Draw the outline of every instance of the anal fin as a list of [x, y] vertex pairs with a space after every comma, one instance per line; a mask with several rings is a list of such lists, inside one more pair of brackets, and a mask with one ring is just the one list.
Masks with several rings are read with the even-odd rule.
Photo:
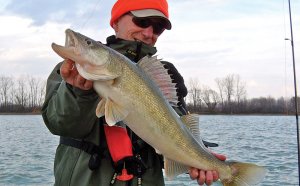
[[167, 158], [164, 158], [164, 164], [165, 174], [167, 178], [171, 180], [172, 179], [178, 175], [182, 174], [183, 173], [187, 173], [189, 169], [189, 167], [187, 166], [174, 161]]

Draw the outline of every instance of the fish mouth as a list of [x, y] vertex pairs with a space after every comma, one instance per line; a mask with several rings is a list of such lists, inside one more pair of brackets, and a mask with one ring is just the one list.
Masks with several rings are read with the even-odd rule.
[[75, 47], [75, 49], [78, 44], [78, 42], [75, 38], [75, 34], [74, 31], [70, 30], [72, 29], [67, 29], [65, 32], [66, 36], [65, 45], [65, 47]]
[[74, 53], [75, 55], [75, 56], [80, 54], [80, 51], [77, 49], [78, 45], [78, 40], [76, 39], [75, 32], [70, 29], [68, 29], [64, 32], [66, 33], [65, 46], [57, 45], [59, 44], [52, 43], [52, 49], [60, 56], [65, 59], [69, 59], [74, 61]]

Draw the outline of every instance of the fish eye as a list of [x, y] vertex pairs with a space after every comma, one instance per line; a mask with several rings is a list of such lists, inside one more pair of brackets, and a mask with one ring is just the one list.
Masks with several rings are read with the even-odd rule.
[[93, 44], [92, 43], [92, 41], [88, 39], [85, 39], [86, 43], [89, 45]]

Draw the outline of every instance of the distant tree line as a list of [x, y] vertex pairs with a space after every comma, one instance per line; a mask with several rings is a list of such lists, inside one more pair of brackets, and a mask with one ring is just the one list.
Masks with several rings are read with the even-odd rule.
[[[214, 114], [295, 114], [295, 97], [289, 98], [284, 98], [282, 97], [277, 99], [270, 97], [263, 97], [247, 99], [246, 83], [240, 80], [240, 76], [235, 74], [230, 74], [222, 78], [216, 78], [215, 81], [218, 89], [214, 90], [207, 86], [201, 86], [198, 79], [190, 79], [187, 84], [189, 88], [189, 92], [186, 100], [189, 111], [193, 113]], [[0, 113], [39, 113], [41, 109], [44, 99], [46, 87], [46, 81], [38, 77], [27, 75], [17, 78], [9, 76], [0, 75]]]
[[28, 75], [25, 75], [21, 77], [17, 78], [10, 76], [0, 75], [0, 113], [11, 113], [15, 112], [20, 113], [39, 113], [44, 100], [45, 92], [45, 88], [46, 82], [40, 78]]
[[[216, 78], [215, 81], [217, 89], [214, 90], [207, 86], [201, 86], [198, 79], [190, 79], [188, 83], [189, 87], [189, 92], [188, 96], [186, 100], [189, 111], [194, 113], [217, 114], [295, 114], [295, 97], [289, 98], [279, 97], [281, 98], [276, 99], [272, 97], [263, 97], [247, 99], [246, 83], [241, 80], [239, 75], [234, 74], [230, 74], [222, 78]], [[298, 108], [300, 108], [299, 105], [300, 100], [298, 96]]]

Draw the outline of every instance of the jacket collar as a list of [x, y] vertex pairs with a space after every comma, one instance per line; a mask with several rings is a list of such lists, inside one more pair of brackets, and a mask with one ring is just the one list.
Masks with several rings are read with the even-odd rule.
[[136, 41], [130, 41], [114, 37], [116, 36], [114, 35], [107, 37], [107, 46], [119, 52], [127, 57], [131, 60], [135, 62], [139, 61], [142, 58], [147, 55], [153, 56], [151, 55], [153, 55], [157, 52], [156, 47], [153, 47], [142, 42]]

